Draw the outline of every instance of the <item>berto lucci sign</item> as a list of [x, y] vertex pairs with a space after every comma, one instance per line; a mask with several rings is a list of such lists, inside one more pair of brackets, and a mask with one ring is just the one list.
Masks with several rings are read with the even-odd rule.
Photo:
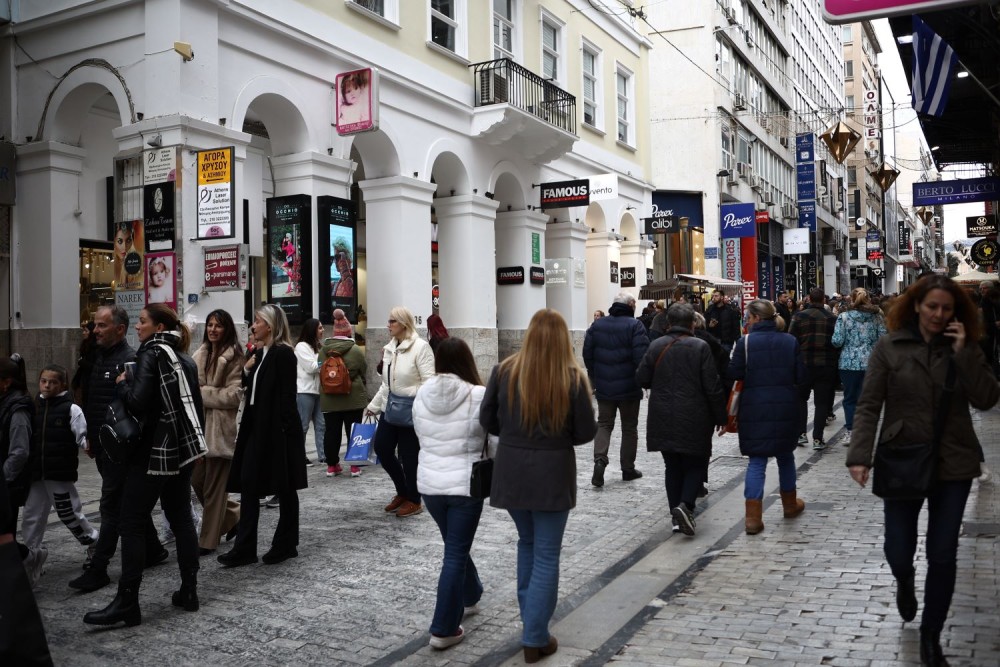
[[753, 203], [736, 203], [720, 205], [720, 236], [722, 240], [723, 256], [723, 277], [730, 280], [737, 280], [743, 282], [743, 294], [744, 304], [757, 297], [758, 287], [758, 269], [756, 251], [756, 222], [755, 207]]

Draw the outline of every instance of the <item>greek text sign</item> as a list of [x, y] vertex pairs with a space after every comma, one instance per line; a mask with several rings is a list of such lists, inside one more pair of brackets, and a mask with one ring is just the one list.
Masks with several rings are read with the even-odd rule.
[[198, 238], [232, 238], [235, 234], [234, 224], [235, 206], [233, 195], [233, 146], [202, 151], [197, 153], [197, 208]]
[[248, 247], [244, 244], [234, 244], [232, 245], [204, 247], [205, 283], [205, 291], [219, 291], [247, 289], [248, 277]]

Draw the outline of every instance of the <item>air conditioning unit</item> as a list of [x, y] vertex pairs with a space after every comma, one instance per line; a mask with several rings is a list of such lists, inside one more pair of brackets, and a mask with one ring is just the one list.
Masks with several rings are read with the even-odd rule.
[[738, 185], [739, 181], [736, 173], [731, 172], [727, 178], [727, 185], [732, 186]]
[[736, 93], [734, 97], [734, 102], [733, 106], [734, 110], [738, 111], [742, 111], [747, 109], [747, 100], [745, 95], [741, 93]]
[[738, 162], [736, 166], [736, 172], [738, 176], [744, 180], [750, 180], [753, 174], [752, 168], [750, 164], [745, 162]]
[[781, 145], [786, 148], [789, 148], [791, 142], [789, 138], [787, 136], [783, 136], [778, 139]]
[[505, 103], [509, 102], [508, 85], [508, 80], [498, 72], [494, 70], [484, 70], [479, 73], [480, 77], [480, 99], [482, 105]]
[[763, 186], [762, 182], [759, 176], [753, 174], [750, 178], [751, 189], [758, 191], [761, 191]]
[[856, 267], [854, 271], [855, 271], [855, 277], [860, 278], [868, 276], [868, 267], [862, 267]]
[[795, 205], [785, 203], [787, 204], [782, 205], [782, 217], [786, 219], [793, 219], [797, 218], [797, 211]]
[[723, 13], [730, 25], [735, 25], [737, 21], [735, 14], [730, 2], [727, 0], [722, 4], [722, 9]]
[[773, 205], [772, 192], [770, 191], [762, 191], [761, 198], [762, 202], [766, 205]]

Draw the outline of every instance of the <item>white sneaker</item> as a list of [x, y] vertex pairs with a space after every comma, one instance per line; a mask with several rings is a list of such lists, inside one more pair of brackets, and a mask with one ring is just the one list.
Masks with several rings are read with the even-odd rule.
[[981, 465], [981, 473], [977, 480], [981, 483], [989, 483], [992, 479], [992, 472], [983, 462]]
[[843, 435], [841, 444], [846, 447], [850, 445], [851, 438], [852, 434], [851, 430], [847, 429]]
[[27, 558], [24, 559], [23, 563], [32, 589], [36, 588], [43, 573], [43, 567], [47, 557], [47, 550], [44, 546], [36, 549], [30, 549]]
[[464, 616], [465, 618], [473, 616], [479, 614], [481, 610], [479, 604], [477, 603], [470, 606], [464, 607]]
[[456, 634], [451, 636], [443, 637], [432, 635], [429, 642], [430, 647], [440, 650], [448, 648], [461, 642], [464, 638], [464, 630], [462, 626], [460, 626]]

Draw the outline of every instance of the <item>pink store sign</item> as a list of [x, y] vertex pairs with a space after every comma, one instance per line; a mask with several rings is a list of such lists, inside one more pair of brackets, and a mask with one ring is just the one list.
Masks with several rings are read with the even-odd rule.
[[824, 0], [824, 17], [827, 22], [833, 24], [841, 24], [907, 14], [911, 14], [927, 11], [936, 11], [960, 5], [975, 4], [981, 0]]

